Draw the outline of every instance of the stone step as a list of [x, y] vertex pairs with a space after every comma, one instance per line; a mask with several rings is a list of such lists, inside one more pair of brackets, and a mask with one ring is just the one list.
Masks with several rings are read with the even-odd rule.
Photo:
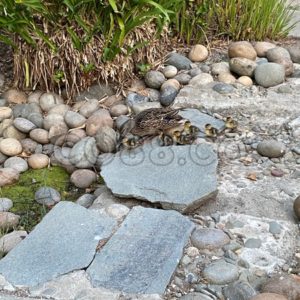
[[65, 274], [74, 270], [86, 268], [90, 264], [94, 257], [99, 240], [109, 237], [112, 233], [117, 224], [115, 220], [105, 216], [99, 217], [99, 214], [94, 211], [86, 209], [71, 202], [60, 202], [51, 210], [28, 236], [2, 259], [0, 261], [0, 273], [11, 283], [16, 286], [33, 286], [43, 283], [60, 275]]
[[156, 294], [163, 294], [168, 283], [182, 255], [183, 249], [187, 242], [194, 225], [189, 219], [174, 211], [168, 211], [139, 207], [134, 207], [129, 214], [119, 229], [96, 256], [93, 262], [87, 270], [92, 282], [93, 286], [122, 291], [127, 293]]
[[217, 179], [216, 175], [217, 159], [217, 155], [214, 151], [211, 145], [204, 143], [196, 145], [172, 146], [163, 147], [155, 146], [150, 142], [140, 147], [130, 150], [126, 150], [119, 152], [113, 156], [109, 156], [103, 163], [101, 170], [101, 174], [106, 184], [116, 196], [129, 198], [133, 197], [154, 203], [160, 203], [164, 209], [173, 209], [183, 212], [191, 211], [197, 208], [204, 203], [207, 199], [215, 196], [217, 192]]

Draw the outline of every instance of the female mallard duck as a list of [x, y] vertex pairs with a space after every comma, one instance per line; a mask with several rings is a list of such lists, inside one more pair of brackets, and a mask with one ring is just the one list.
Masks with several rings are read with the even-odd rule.
[[121, 135], [125, 136], [129, 133], [140, 137], [153, 136], [159, 135], [162, 131], [167, 133], [171, 130], [180, 126], [184, 126], [184, 119], [178, 114], [179, 110], [175, 110], [170, 108], [151, 108], [143, 111], [138, 114], [132, 119], [126, 122], [121, 130]]

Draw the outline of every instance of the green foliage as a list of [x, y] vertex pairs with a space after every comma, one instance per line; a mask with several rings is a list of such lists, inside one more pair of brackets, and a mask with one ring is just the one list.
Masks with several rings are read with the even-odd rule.
[[6, 197], [12, 200], [14, 204], [11, 211], [21, 216], [19, 225], [26, 230], [30, 231], [41, 219], [44, 215], [48, 212], [49, 208], [37, 203], [34, 199], [35, 192], [41, 187], [48, 186], [53, 188], [60, 192], [62, 199], [69, 198], [66, 200], [70, 200], [69, 194], [65, 192], [67, 190], [69, 182], [69, 174], [62, 168], [56, 167], [35, 170], [31, 169], [20, 175], [19, 181], [16, 184], [0, 188], [0, 197]]
[[[41, 89], [60, 91], [64, 89], [69, 98], [79, 91], [84, 89], [97, 80], [113, 80], [123, 84], [134, 76], [132, 71], [134, 67], [143, 75], [147, 63], [153, 64], [160, 57], [164, 55], [174, 38], [188, 44], [202, 43], [212, 39], [229, 38], [233, 40], [261, 40], [285, 37], [291, 28], [292, 6], [287, 4], [285, 0], [0, 0], [0, 40], [13, 46], [16, 54], [14, 61], [15, 69], [15, 85], [21, 88], [39, 87]], [[165, 28], [169, 29], [170, 36], [167, 35]]]
[[280, 38], [286, 36], [289, 31], [294, 25], [289, 25], [293, 14], [286, 0], [211, 0], [210, 5], [209, 24], [216, 24], [214, 31], [214, 34], [218, 36], [226, 36], [235, 40], [262, 40], [267, 38], [272, 39]]
[[151, 71], [151, 65], [146, 63], [138, 63], [136, 66], [137, 69], [139, 74], [142, 76], [144, 76], [150, 69]]
[[104, 61], [113, 59], [117, 54], [127, 49], [122, 49], [126, 36], [136, 28], [150, 21], [156, 22], [158, 31], [169, 21], [169, 15], [170, 11], [167, 10], [156, 1], [148, 0], [126, 0], [120, 1], [110, 0], [106, 1], [86, 0], [48, 0], [44, 1], [40, 0], [2, 0], [0, 3], [0, 26], [7, 35], [1, 36], [1, 40], [14, 46], [14, 41], [9, 33], [15, 34], [26, 42], [34, 46], [37, 46], [37, 41], [41, 40], [48, 45], [54, 53], [60, 45], [56, 45], [51, 39], [59, 30], [64, 30], [72, 40], [74, 48], [79, 51], [83, 51], [85, 46], [96, 36], [104, 37], [105, 41], [105, 50], [103, 54]]
[[178, 0], [173, 1], [175, 6], [174, 11], [175, 12], [173, 16], [171, 16], [172, 20], [171, 24], [175, 32], [179, 37], [183, 41], [189, 44], [193, 42], [198, 42], [202, 40], [204, 34], [208, 28], [207, 17], [209, 10], [209, 6], [210, 0], [186, 0], [184, 1]]

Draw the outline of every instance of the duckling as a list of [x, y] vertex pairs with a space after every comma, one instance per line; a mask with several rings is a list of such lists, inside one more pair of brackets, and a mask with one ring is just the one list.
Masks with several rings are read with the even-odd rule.
[[182, 132], [178, 130], [176, 130], [172, 133], [172, 137], [175, 144], [183, 145], [184, 140], [183, 142], [182, 138]]
[[129, 136], [125, 136], [127, 137], [123, 138], [121, 143], [125, 148], [129, 150], [132, 149], [136, 148], [137, 146], [141, 145], [141, 138], [137, 136], [131, 135]]
[[226, 116], [225, 122], [225, 126], [227, 129], [236, 130], [238, 124], [237, 121], [233, 120], [234, 119], [230, 116], [228, 116], [227, 118]]
[[191, 123], [188, 119], [186, 122], [185, 120], [183, 132], [185, 134], [191, 135], [196, 137], [200, 131], [199, 128], [191, 124]]
[[174, 144], [174, 142], [173, 137], [168, 134], [167, 134], [162, 131], [161, 131], [159, 135], [159, 139], [161, 142], [162, 146], [169, 146]]
[[210, 124], [206, 124], [205, 127], [205, 133], [207, 137], [215, 138], [217, 137], [217, 133], [218, 133], [216, 128], [215, 128]]

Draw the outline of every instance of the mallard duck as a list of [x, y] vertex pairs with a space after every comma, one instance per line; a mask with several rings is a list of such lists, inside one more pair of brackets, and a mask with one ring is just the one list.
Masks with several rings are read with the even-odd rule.
[[218, 133], [217, 129], [215, 128], [210, 124], [206, 124], [205, 127], [205, 133], [207, 137], [215, 138], [217, 137], [217, 133]]
[[229, 129], [234, 130], [236, 129], [238, 124], [237, 125], [237, 121], [233, 120], [234, 119], [230, 116], [228, 116], [227, 118], [226, 116], [225, 123], [225, 127]]
[[170, 130], [177, 127], [182, 125], [184, 119], [178, 114], [179, 110], [174, 110], [170, 108], [150, 108], [152, 109], [147, 109], [143, 111], [138, 114], [132, 119], [128, 121], [125, 125], [123, 131], [123, 135], [127, 131], [134, 135], [142, 137], [149, 136], [154, 136], [159, 135], [162, 131], [166, 133]]

